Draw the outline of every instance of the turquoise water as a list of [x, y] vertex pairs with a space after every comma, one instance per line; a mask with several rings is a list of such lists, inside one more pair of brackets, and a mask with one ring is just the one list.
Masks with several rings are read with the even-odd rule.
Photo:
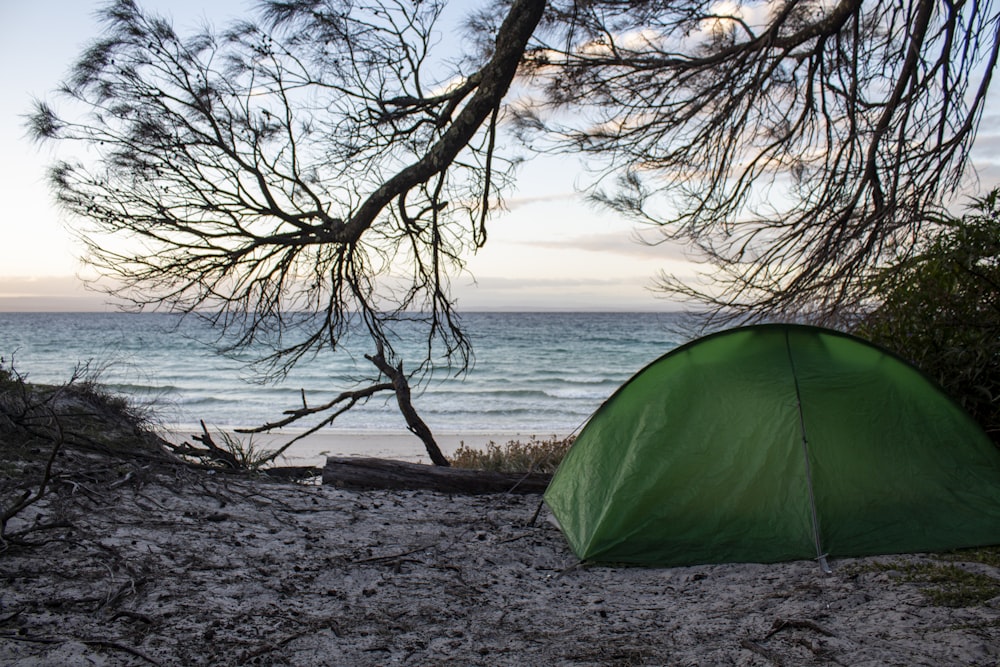
[[[94, 313], [0, 313], [0, 355], [35, 382], [64, 382], [81, 362], [100, 369], [102, 383], [154, 405], [161, 421], [169, 428], [191, 429], [201, 420], [218, 428], [248, 427], [280, 418], [283, 410], [300, 406], [303, 388], [310, 404], [320, 403], [358, 385], [356, 379], [370, 374], [370, 364], [360, 355], [324, 355], [302, 362], [279, 384], [260, 384], [244, 363], [215, 353], [213, 332], [204, 322], [162, 314]], [[460, 379], [437, 372], [414, 390], [414, 405], [431, 428], [440, 432], [528, 432], [543, 435], [573, 432], [626, 379], [682, 341], [676, 331], [677, 316], [663, 313], [465, 313], [463, 325], [473, 342], [476, 364]], [[354, 431], [405, 430], [405, 425], [391, 397], [377, 397], [337, 418], [333, 428]]]

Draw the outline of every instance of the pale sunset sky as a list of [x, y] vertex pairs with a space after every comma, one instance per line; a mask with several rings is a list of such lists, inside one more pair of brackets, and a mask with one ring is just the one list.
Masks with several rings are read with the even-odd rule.
[[[453, 286], [462, 310], [667, 310], [673, 307], [649, 289], [660, 269], [692, 275], [695, 270], [677, 248], [647, 246], [635, 241], [636, 232], [657, 236], [614, 214], [589, 206], [576, 191], [584, 169], [577, 161], [547, 158], [532, 160], [520, 169], [517, 191], [507, 203], [510, 210], [494, 218], [486, 248], [468, 261], [470, 276], [459, 276]], [[0, 0], [0, 114], [0, 310], [106, 310], [105, 297], [82, 288], [80, 250], [67, 226], [73, 222], [55, 207], [44, 176], [54, 157], [51, 146], [36, 146], [26, 138], [23, 115], [30, 111], [33, 98], [54, 99], [52, 94], [81, 50], [100, 33], [94, 11], [105, 3], [92, 0], [52, 0], [40, 2]], [[170, 17], [183, 35], [207, 21], [219, 27], [253, 7], [253, 0], [214, 0], [210, 3], [188, 0], [140, 0], [141, 5]], [[1000, 111], [993, 105], [984, 116], [977, 148], [980, 192], [1000, 183]]]

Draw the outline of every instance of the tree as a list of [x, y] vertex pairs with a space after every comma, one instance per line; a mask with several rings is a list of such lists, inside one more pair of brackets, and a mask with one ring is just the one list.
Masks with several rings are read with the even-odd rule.
[[1000, 282], [1000, 189], [995, 189], [983, 197], [973, 200], [964, 216], [944, 215], [933, 220], [929, 234], [919, 242], [915, 253], [885, 267], [874, 276], [877, 304], [856, 324], [857, 332], [909, 359], [935, 380], [981, 424], [996, 442], [1000, 443]]
[[[69, 113], [39, 101], [30, 122], [35, 137], [86, 149], [51, 169], [58, 200], [80, 220], [91, 263], [115, 280], [113, 290], [138, 305], [207, 313], [241, 345], [264, 341], [273, 346], [265, 369], [278, 375], [321, 348], [340, 349], [349, 335], [370, 338], [377, 377], [321, 406], [305, 404], [264, 429], [323, 414], [319, 426], [379, 391], [395, 391], [409, 424], [433, 452], [437, 447], [408, 400], [410, 380], [440, 364], [461, 372], [472, 354], [448, 287], [468, 254], [486, 242], [488, 217], [511, 186], [520, 148], [503, 146], [513, 136], [528, 150], [575, 152], [600, 162], [595, 199], [658, 225], [667, 237], [689, 240], [720, 274], [715, 292], [666, 281], [666, 287], [731, 313], [782, 313], [809, 308], [824, 314], [858, 300], [860, 279], [891, 249], [919, 234], [923, 210], [959, 183], [997, 54], [998, 19], [992, 5], [908, 0], [789, 0], [767, 3], [708, 3], [661, 0], [516, 0], [486, 4], [466, 21], [479, 49], [462, 55], [436, 32], [443, 0], [272, 0], [261, 2], [257, 20], [181, 38], [167, 21], [144, 12], [131, 0], [117, 0], [104, 9], [105, 35], [82, 55], [63, 89]], [[747, 217], [757, 186], [783, 187], [789, 205], [769, 216]], [[424, 343], [425, 356], [406, 372], [393, 344], [398, 336], [415, 325]], [[666, 200], [680, 212], [660, 217], [651, 205]]]
[[207, 31], [182, 39], [164, 19], [143, 13], [133, 1], [121, 0], [104, 9], [105, 35], [83, 54], [61, 92], [83, 112], [77, 121], [67, 120], [40, 103], [31, 121], [36, 137], [83, 143], [97, 158], [54, 165], [51, 180], [61, 205], [93, 225], [83, 231], [90, 263], [115, 280], [113, 291], [140, 306], [163, 305], [185, 312], [206, 312], [224, 329], [237, 332], [236, 347], [262, 341], [273, 344], [268, 370], [278, 375], [318, 348], [338, 348], [357, 330], [369, 335], [375, 348], [369, 359], [388, 380], [344, 393], [329, 403], [295, 410], [268, 429], [327, 412], [317, 428], [378, 391], [396, 391], [410, 428], [421, 435], [435, 463], [447, 463], [409, 401], [408, 379], [392, 345], [395, 324], [422, 325], [427, 351], [420, 372], [442, 347], [444, 360], [465, 368], [471, 352], [448, 294], [449, 270], [461, 267], [463, 253], [485, 242], [485, 215], [491, 191], [506, 181], [505, 163], [493, 156], [499, 108], [542, 9], [542, 2], [515, 2], [491, 53], [473, 74], [455, 81], [429, 80], [424, 71], [441, 3], [265, 3], [261, 17], [270, 29], [244, 22], [217, 36]]
[[694, 284], [664, 274], [660, 286], [673, 296], [689, 298], [726, 319], [803, 318], [832, 321], [865, 302], [866, 276], [920, 236], [927, 212], [936, 209], [960, 184], [998, 54], [1000, 19], [993, 3], [939, 2], [932, 0], [872, 0], [737, 2], [553, 2], [547, 39], [535, 47], [526, 65], [539, 94], [519, 111], [521, 131], [549, 151], [583, 153], [601, 163], [594, 193], [596, 200], [655, 225], [667, 240], [684, 242], [706, 265], [706, 283]]

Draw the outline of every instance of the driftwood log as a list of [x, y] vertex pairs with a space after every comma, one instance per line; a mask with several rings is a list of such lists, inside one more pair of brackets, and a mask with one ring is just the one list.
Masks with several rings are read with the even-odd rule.
[[421, 464], [385, 459], [361, 457], [328, 457], [322, 476], [323, 484], [342, 488], [357, 489], [394, 489], [405, 490], [422, 489], [450, 493], [515, 493], [528, 494], [544, 492], [551, 478], [551, 474], [535, 473], [505, 473]]

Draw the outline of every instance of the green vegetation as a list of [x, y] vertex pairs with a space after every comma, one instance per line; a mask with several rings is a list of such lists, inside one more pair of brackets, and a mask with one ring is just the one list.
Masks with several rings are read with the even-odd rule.
[[5, 459], [10, 462], [12, 455], [47, 454], [52, 445], [60, 443], [82, 450], [101, 451], [106, 453], [151, 454], [162, 455], [161, 442], [153, 433], [153, 417], [149, 407], [137, 403], [124, 396], [109, 391], [99, 383], [99, 371], [88, 364], [78, 366], [68, 381], [59, 385], [43, 385], [30, 383], [13, 365], [0, 358], [0, 436]]
[[[856, 574], [871, 572], [888, 572], [902, 583], [914, 583], [920, 585], [920, 590], [933, 605], [951, 607], [965, 607], [981, 605], [1000, 595], [1000, 578], [969, 570], [957, 564], [938, 562], [885, 562], [867, 564], [851, 569]], [[1000, 548], [990, 548], [944, 554], [936, 557], [939, 561], [943, 560], [992, 564], [1000, 563]]]
[[539, 439], [533, 436], [525, 443], [515, 440], [509, 441], [502, 446], [491, 440], [484, 449], [471, 448], [462, 443], [449, 461], [455, 467], [503, 472], [535, 472], [550, 473], [554, 472], [574, 440], [573, 436], [563, 439], [554, 438], [548, 439]]
[[117, 456], [167, 458], [176, 463], [182, 461], [209, 468], [221, 468], [239, 471], [258, 471], [274, 461], [273, 451], [260, 448], [251, 437], [243, 440], [232, 434], [219, 431], [214, 439], [203, 423], [203, 435], [192, 437], [199, 445], [188, 443], [174, 445], [159, 438], [155, 433], [156, 418], [150, 406], [137, 403], [128, 396], [111, 392], [99, 382], [100, 372], [87, 364], [79, 366], [67, 383], [51, 386], [31, 383], [11, 365], [0, 359], [0, 451], [4, 456], [4, 470], [13, 469], [11, 461], [26, 456], [45, 457], [57, 442], [81, 450], [97, 451]]
[[263, 449], [256, 445], [252, 437], [242, 439], [230, 433], [220, 432], [220, 437], [226, 450], [235, 462], [237, 469], [256, 470], [273, 461], [272, 450]]
[[941, 560], [975, 563], [979, 563], [1000, 569], [1000, 546], [988, 547], [965, 549], [940, 555]]
[[[221, 432], [218, 446], [206, 428], [202, 436], [192, 438], [203, 446], [186, 443], [175, 445], [164, 440], [155, 433], [155, 418], [149, 406], [138, 404], [127, 396], [111, 392], [98, 381], [100, 374], [87, 364], [79, 366], [67, 382], [57, 385], [33, 384], [11, 364], [0, 358], [0, 554], [11, 544], [28, 544], [27, 535], [60, 524], [49, 519], [12, 529], [12, 520], [50, 494], [85, 484], [113, 488], [129, 480], [145, 476], [158, 466], [177, 466], [230, 471], [236, 474], [261, 471], [272, 459], [272, 452], [260, 449], [251, 439], [242, 440]], [[312, 471], [303, 470], [284, 475], [285, 480], [311, 477]]]
[[910, 565], [903, 570], [902, 580], [925, 584], [921, 589], [933, 604], [941, 606], [955, 607], [976, 606], [1000, 595], [1000, 579], [983, 574], [971, 572], [954, 565], [942, 565], [927, 563]]
[[[35, 521], [30, 526], [11, 531], [11, 521], [51, 492], [53, 488], [77, 475], [85, 477], [89, 483], [99, 477], [115, 483], [117, 478], [128, 479], [136, 473], [139, 461], [146, 465], [155, 460], [164, 461], [172, 460], [163, 443], [152, 431], [149, 412], [122, 396], [108, 392], [97, 381], [97, 374], [87, 365], [79, 366], [68, 382], [56, 386], [31, 384], [12, 364], [0, 359], [0, 473], [0, 552], [12, 544], [27, 544], [25, 537], [30, 533], [58, 525], [58, 521]], [[130, 460], [133, 465], [117, 465]], [[109, 455], [116, 462], [109, 465]]]
[[222, 468], [234, 470], [259, 472], [271, 464], [280, 452], [275, 450], [263, 449], [255, 444], [252, 435], [244, 440], [233, 434], [222, 431], [216, 431], [222, 443], [217, 443], [203, 420], [202, 422], [202, 435], [191, 436], [194, 441], [199, 442], [203, 446], [197, 446], [187, 443], [172, 447], [173, 452], [185, 459], [212, 468]]
[[915, 252], [880, 272], [875, 281], [875, 292], [881, 296], [878, 305], [867, 314], [856, 330], [858, 334], [900, 354], [934, 379], [981, 424], [996, 442], [1000, 443], [1000, 189], [995, 189], [984, 197], [974, 200], [963, 217], [942, 216], [934, 221], [933, 229], [918, 245]]

